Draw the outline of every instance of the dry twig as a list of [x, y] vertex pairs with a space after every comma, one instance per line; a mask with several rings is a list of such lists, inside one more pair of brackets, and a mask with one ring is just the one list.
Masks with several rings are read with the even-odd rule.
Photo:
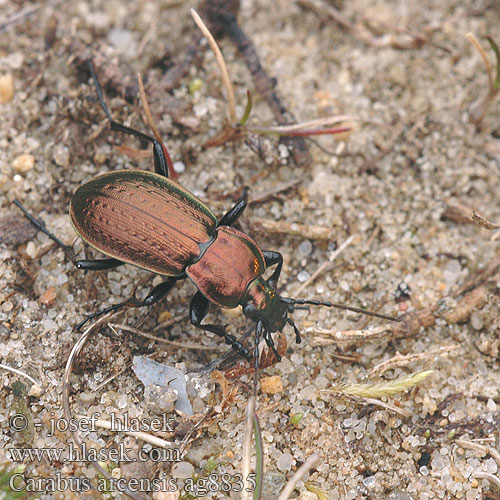
[[496, 448], [488, 446], [482, 445], [478, 443], [462, 439], [456, 439], [455, 444], [464, 448], [471, 449], [479, 452], [486, 455], [490, 455], [494, 460], [500, 468], [500, 452]]
[[326, 272], [330, 270], [333, 264], [336, 259], [352, 242], [356, 238], [357, 234], [353, 234], [336, 249], [332, 252], [326, 261], [322, 263], [314, 273], [300, 286], [296, 292], [297, 297], [321, 275]]
[[412, 362], [431, 357], [432, 356], [443, 356], [461, 347], [457, 345], [450, 345], [448, 346], [442, 346], [427, 352], [403, 356], [398, 351], [395, 356], [377, 365], [369, 372], [372, 377], [374, 374], [380, 375], [390, 369], [397, 367], [406, 366]]
[[329, 227], [316, 225], [307, 225], [282, 221], [276, 221], [259, 217], [250, 217], [249, 220], [256, 230], [262, 230], [263, 232], [275, 234], [284, 234], [292, 236], [298, 236], [306, 239], [317, 240], [331, 240], [335, 233], [333, 229]]

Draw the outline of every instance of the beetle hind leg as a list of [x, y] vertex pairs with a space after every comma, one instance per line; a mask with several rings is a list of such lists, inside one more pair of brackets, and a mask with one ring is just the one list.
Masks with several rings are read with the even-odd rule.
[[198, 290], [191, 300], [190, 305], [190, 321], [194, 326], [203, 330], [208, 331], [224, 338], [226, 344], [231, 346], [233, 350], [248, 360], [252, 360], [252, 356], [246, 347], [232, 335], [226, 332], [225, 328], [221, 325], [214, 325], [210, 324], [206, 325], [202, 325], [201, 322], [205, 317], [208, 312], [210, 302]]
[[234, 224], [244, 211], [248, 203], [248, 189], [249, 189], [246, 185], [243, 189], [241, 198], [218, 222], [218, 226], [231, 226]]
[[107, 270], [112, 269], [124, 264], [122, 261], [112, 258], [89, 260], [76, 260], [74, 254], [72, 245], [66, 245], [53, 233], [48, 230], [43, 221], [35, 217], [29, 212], [25, 208], [17, 199], [13, 202], [23, 213], [26, 218], [30, 221], [32, 225], [45, 234], [61, 248], [65, 252], [66, 256], [78, 269], [87, 270]]
[[144, 300], [140, 301], [134, 298], [128, 300], [99, 310], [90, 314], [75, 327], [78, 330], [89, 321], [93, 319], [108, 313], [113, 312], [126, 307], [132, 308], [149, 306], [159, 301], [171, 290], [175, 283], [180, 278], [172, 277], [153, 288]]
[[96, 72], [91, 59], [89, 59], [88, 64], [90, 72], [95, 84], [96, 91], [100, 105], [110, 123], [111, 130], [120, 132], [135, 136], [141, 139], [151, 142], [153, 146], [153, 153], [155, 172], [167, 178], [172, 174], [173, 176], [173, 164], [166, 148], [163, 143], [154, 137], [116, 122], [113, 118], [104, 99], [101, 87], [97, 78]]

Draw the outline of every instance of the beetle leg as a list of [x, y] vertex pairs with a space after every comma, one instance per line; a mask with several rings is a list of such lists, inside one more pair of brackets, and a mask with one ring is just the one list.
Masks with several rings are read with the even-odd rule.
[[113, 269], [122, 265], [126, 263], [125, 262], [112, 258], [105, 259], [85, 260], [73, 260], [73, 264], [79, 269], [87, 271], [89, 270], [93, 271], [106, 270]]
[[265, 260], [266, 266], [267, 267], [277, 264], [277, 266], [275, 270], [271, 276], [268, 281], [273, 282], [275, 287], [276, 287], [278, 281], [281, 273], [283, 262], [283, 258], [281, 253], [273, 251], [263, 251], [263, 255]]
[[241, 215], [245, 209], [248, 203], [247, 196], [249, 187], [245, 186], [243, 189], [242, 196], [240, 200], [220, 219], [217, 225], [220, 226], [232, 226]]
[[208, 312], [210, 303], [206, 297], [198, 290], [191, 300], [190, 305], [190, 321], [194, 326], [203, 330], [208, 331], [224, 338], [226, 344], [231, 346], [234, 351], [249, 360], [253, 358], [252, 357], [247, 348], [232, 335], [227, 333], [225, 329], [222, 325], [202, 325], [201, 322], [205, 317]]
[[62, 248], [67, 256], [78, 269], [89, 270], [106, 270], [114, 268], [124, 264], [124, 262], [113, 258], [90, 260], [75, 260], [72, 246], [66, 245], [56, 236], [46, 228], [45, 223], [41, 220], [36, 218], [26, 210], [22, 204], [16, 199], [14, 203], [23, 213], [28, 220], [39, 230], [45, 234], [61, 248]]
[[175, 277], [172, 277], [167, 280], [154, 287], [146, 297], [144, 300], [140, 301], [134, 298], [128, 300], [99, 310], [90, 314], [76, 326], [77, 331], [90, 320], [108, 313], [111, 312], [116, 311], [124, 307], [140, 307], [149, 306], [157, 302], [165, 296], [172, 288], [175, 283], [179, 278]]
[[111, 130], [117, 131], [135, 136], [144, 140], [150, 141], [153, 145], [153, 152], [155, 171], [157, 173], [168, 178], [173, 169], [172, 161], [164, 145], [154, 137], [118, 123], [114, 121], [108, 108], [104, 100], [103, 94], [91, 59], [89, 59], [88, 64], [91, 75], [95, 83], [96, 91], [99, 99], [100, 105], [109, 121]]
[[278, 362], [281, 361], [281, 357], [278, 352], [275, 346], [271, 333], [265, 330], [264, 335], [264, 339], [268, 347], [271, 348]]
[[41, 220], [36, 218], [26, 210], [22, 204], [16, 199], [13, 202], [23, 213], [26, 218], [30, 221], [32, 225], [45, 234], [60, 247], [66, 252], [72, 252], [72, 246], [66, 245], [58, 238], [51, 232], [46, 228], [45, 223]]

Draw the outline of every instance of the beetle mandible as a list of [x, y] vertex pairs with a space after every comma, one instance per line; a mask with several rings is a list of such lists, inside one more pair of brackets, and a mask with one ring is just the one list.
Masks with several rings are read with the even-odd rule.
[[[298, 306], [311, 305], [339, 308], [391, 320], [396, 318], [336, 303], [283, 297], [276, 292], [284, 257], [278, 252], [261, 250], [255, 241], [244, 233], [232, 227], [247, 206], [247, 187], [243, 191], [241, 199], [220, 219], [193, 194], [170, 178], [173, 168], [167, 149], [159, 139], [115, 122], [105, 102], [92, 62], [88, 62], [101, 107], [106, 115], [112, 130], [132, 135], [152, 143], [155, 173], [139, 170], [122, 170], [99, 175], [78, 188], [71, 199], [69, 211], [72, 225], [79, 236], [88, 244], [108, 257], [104, 259], [76, 260], [71, 249], [47, 229], [43, 222], [30, 215], [18, 200], [14, 202], [31, 222], [67, 252], [76, 267], [85, 270], [109, 270], [128, 263], [166, 277], [164, 281], [152, 289], [144, 300], [131, 299], [97, 311], [89, 315], [77, 325], [77, 329], [93, 318], [124, 307], [139, 307], [151, 305], [163, 298], [172, 288], [177, 281], [189, 277], [198, 289], [190, 301], [189, 318], [194, 326], [222, 337], [235, 351], [249, 360], [253, 358], [257, 370], [259, 341], [262, 337], [280, 361], [271, 333], [282, 331], [287, 324], [293, 327], [297, 343], [301, 342], [299, 330], [288, 315]], [[244, 315], [255, 323], [255, 342], [253, 354], [221, 325], [202, 323], [209, 310], [210, 302], [227, 309], [242, 306]], [[267, 280], [262, 275], [270, 266], [277, 266]]]

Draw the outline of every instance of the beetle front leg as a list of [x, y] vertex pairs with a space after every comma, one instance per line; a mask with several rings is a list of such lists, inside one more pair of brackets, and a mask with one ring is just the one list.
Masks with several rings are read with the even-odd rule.
[[270, 282], [273, 282], [275, 287], [276, 287], [278, 281], [281, 273], [283, 262], [283, 258], [281, 253], [273, 251], [263, 251], [263, 255], [265, 260], [266, 266], [267, 267], [277, 264], [277, 266], [275, 270], [269, 279]]
[[99, 310], [90, 314], [75, 327], [78, 330], [89, 321], [95, 318], [111, 312], [113, 312], [125, 307], [129, 307], [131, 308], [149, 306], [159, 301], [171, 290], [175, 283], [180, 278], [176, 277], [172, 277], [153, 288], [144, 300], [140, 301], [134, 298], [128, 300]]
[[242, 197], [240, 199], [218, 222], [218, 226], [231, 226], [234, 224], [244, 211], [248, 203], [248, 191], [249, 189], [246, 185], [243, 189]]
[[208, 331], [224, 338], [226, 344], [230, 345], [234, 351], [249, 360], [251, 360], [252, 356], [246, 347], [232, 335], [227, 333], [225, 329], [222, 325], [202, 325], [201, 322], [208, 313], [210, 302], [202, 293], [198, 291], [191, 300], [190, 305], [190, 321], [194, 326], [203, 330]]

